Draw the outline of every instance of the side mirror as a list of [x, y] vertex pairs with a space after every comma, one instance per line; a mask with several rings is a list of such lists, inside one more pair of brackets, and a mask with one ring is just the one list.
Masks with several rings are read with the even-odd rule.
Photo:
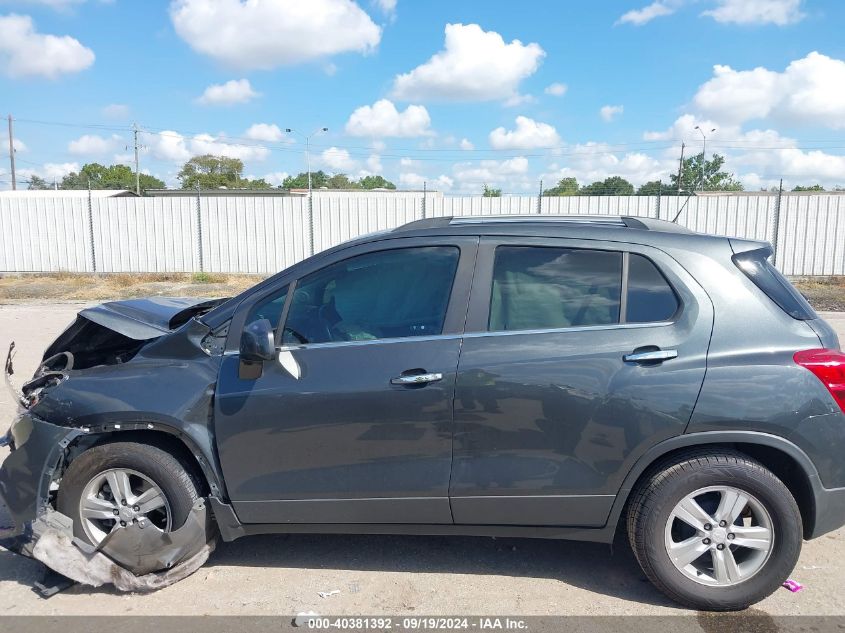
[[243, 361], [256, 362], [272, 360], [276, 354], [274, 333], [271, 323], [266, 319], [261, 319], [248, 324], [243, 330], [240, 343], [240, 359]]

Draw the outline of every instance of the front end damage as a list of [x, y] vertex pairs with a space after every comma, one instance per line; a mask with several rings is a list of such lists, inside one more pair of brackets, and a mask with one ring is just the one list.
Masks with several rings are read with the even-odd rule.
[[[189, 575], [205, 563], [214, 547], [213, 530], [205, 498], [198, 500], [182, 526], [167, 533], [145, 520], [113, 530], [96, 548], [74, 536], [73, 520], [56, 510], [56, 496], [64, 470], [80, 444], [95, 443], [108, 425], [87, 424], [70, 403], [85, 401], [90, 394], [59, 389], [73, 380], [75, 359], [81, 359], [87, 367], [127, 363], [146, 346], [169, 331], [166, 325], [141, 326], [136, 318], [126, 320], [127, 328], [121, 331], [115, 323], [106, 324], [100, 313], [93, 316], [101, 324], [81, 316], [50, 347], [34, 377], [19, 391], [12, 386], [14, 342], [10, 347], [5, 364], [5, 381], [18, 410], [11, 428], [0, 440], [0, 445], [9, 447], [11, 451], [0, 467], [0, 546], [36, 560], [67, 579], [96, 587], [109, 583], [124, 591], [151, 591], [171, 584]], [[80, 342], [92, 335], [101, 339], [99, 350]], [[57, 587], [55, 581], [52, 587], [41, 587], [43, 595], [51, 595]], [[115, 327], [110, 340], [100, 329]], [[115, 321], [126, 315], [105, 315]], [[153, 423], [133, 425], [153, 428]], [[103, 412], [91, 411], [95, 419]], [[64, 413], [57, 421], [56, 410]], [[39, 415], [42, 408], [48, 415]], [[66, 393], [57, 399], [56, 393]]]

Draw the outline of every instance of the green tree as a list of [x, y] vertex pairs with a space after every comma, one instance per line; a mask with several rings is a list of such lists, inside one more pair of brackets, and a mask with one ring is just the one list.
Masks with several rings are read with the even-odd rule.
[[561, 179], [555, 187], [543, 191], [543, 196], [570, 196], [579, 194], [579, 185], [575, 177], [567, 177]]
[[654, 196], [659, 195], [663, 196], [670, 195], [677, 195], [677, 189], [672, 187], [671, 185], [662, 181], [649, 181], [638, 188], [635, 195], [650, 196]]
[[357, 182], [351, 181], [346, 174], [339, 173], [331, 176], [327, 179], [325, 186], [329, 189], [344, 190], [360, 188]]
[[[684, 160], [680, 187], [682, 192], [706, 191], [743, 191], [742, 183], [735, 179], [734, 174], [723, 170], [725, 157], [715, 153], [710, 161], [704, 160], [703, 154], [699, 154]], [[678, 190], [678, 174], [671, 174], [671, 187]]]
[[363, 189], [367, 190], [378, 189], [384, 189], [395, 190], [397, 186], [380, 175], [371, 175], [369, 176], [365, 176], [360, 179], [357, 184]]
[[32, 175], [29, 179], [28, 190], [48, 190], [52, 188], [44, 179], [36, 175]]
[[629, 182], [623, 178], [618, 176], [611, 176], [602, 181], [597, 181], [580, 189], [581, 195], [634, 195], [634, 186]]
[[502, 193], [501, 188], [492, 188], [485, 184], [484, 183], [482, 193], [483, 197], [501, 197]]
[[794, 192], [823, 192], [826, 190], [822, 186], [818, 184], [807, 186], [796, 186], [791, 190]]
[[181, 184], [181, 189], [216, 189], [224, 187], [229, 188], [240, 188], [242, 181], [243, 163], [240, 159], [223, 156], [218, 156], [208, 154], [193, 157], [183, 165], [177, 176]]
[[[308, 189], [308, 173], [302, 172], [295, 176], [289, 176], [285, 178], [281, 186], [282, 189]], [[316, 189], [328, 186], [328, 175], [321, 170], [311, 173], [312, 181], [312, 188]]]
[[[59, 185], [61, 189], [88, 189], [90, 184], [91, 189], [117, 189], [134, 191], [136, 184], [135, 173], [131, 168], [125, 165], [117, 165], [105, 166], [98, 163], [90, 163], [85, 165], [77, 172], [72, 172], [64, 177]], [[157, 178], [143, 173], [140, 176], [140, 186], [142, 191], [148, 189], [161, 189], [166, 188], [165, 183]]]

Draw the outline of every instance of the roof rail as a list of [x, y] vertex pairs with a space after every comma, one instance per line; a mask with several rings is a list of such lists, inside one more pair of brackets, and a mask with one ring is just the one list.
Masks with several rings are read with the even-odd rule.
[[679, 233], [691, 233], [688, 229], [664, 220], [660, 220], [652, 218], [615, 215], [488, 215], [486, 216], [450, 216], [418, 220], [397, 227], [393, 232], [438, 228], [444, 228], [450, 226], [462, 226], [488, 224], [531, 223], [566, 224], [576, 226], [613, 227]]

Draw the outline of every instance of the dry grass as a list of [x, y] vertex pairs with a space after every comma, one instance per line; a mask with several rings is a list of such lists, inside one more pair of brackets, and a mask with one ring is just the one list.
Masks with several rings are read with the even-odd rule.
[[816, 310], [829, 311], [845, 311], [845, 277], [823, 277], [797, 278], [792, 280], [793, 284], [807, 299]]
[[261, 281], [265, 277], [254, 275], [236, 275], [201, 273], [192, 274], [180, 273], [157, 273], [103, 274], [99, 275], [60, 272], [48, 274], [11, 274], [0, 276], [0, 302], [36, 300], [73, 300], [86, 301], [119, 299], [150, 296], [207, 297], [211, 298], [233, 296]]

